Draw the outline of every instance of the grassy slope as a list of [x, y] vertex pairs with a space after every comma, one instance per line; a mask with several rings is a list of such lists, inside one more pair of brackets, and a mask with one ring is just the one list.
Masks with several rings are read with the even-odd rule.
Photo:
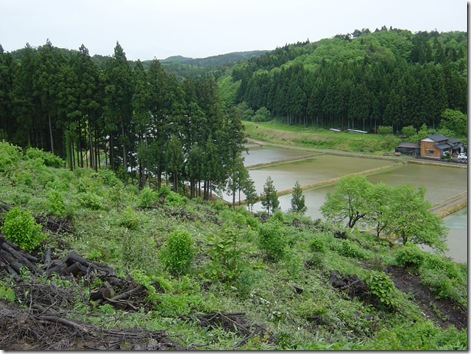
[[[105, 306], [98, 306], [78, 300], [75, 313], [68, 314], [71, 318], [115, 328], [139, 326], [154, 330], [165, 330], [183, 345], [195, 345], [202, 349], [363, 349], [419, 349], [460, 348], [466, 345], [466, 331], [442, 330], [425, 319], [407, 295], [398, 291], [389, 293], [396, 306], [395, 312], [378, 305], [373, 306], [333, 288], [328, 282], [330, 270], [334, 269], [343, 274], [357, 274], [362, 280], [373, 274], [371, 269], [382, 271], [389, 264], [395, 264], [395, 249], [366, 235], [347, 232], [348, 241], [333, 237], [336, 227], [295, 215], [279, 214], [271, 217], [269, 222], [280, 221], [279, 226], [286, 245], [284, 257], [278, 262], [269, 261], [258, 245], [259, 231], [263, 224], [243, 208], [231, 209], [221, 203], [211, 204], [189, 199], [170, 193], [163, 204], [154, 194], [151, 208], [142, 208], [146, 195], [130, 183], [126, 186], [106, 169], [97, 173], [88, 169], [78, 169], [73, 172], [60, 168], [47, 167], [40, 155], [29, 159], [0, 142], [0, 201], [31, 210], [38, 219], [70, 220], [72, 233], [47, 231], [46, 245], [54, 246], [65, 254], [73, 250], [86, 257], [114, 267], [122, 277], [132, 274], [142, 281], [156, 281], [160, 286], [148, 309], [138, 312], [125, 312]], [[182, 319], [181, 314], [223, 312], [245, 312], [250, 322], [263, 324], [268, 331], [266, 336], [254, 336], [238, 347], [244, 336], [219, 329], [209, 330]], [[193, 238], [196, 256], [188, 275], [174, 276], [164, 269], [159, 252], [171, 231], [188, 230]], [[236, 262], [227, 261], [227, 268], [220, 270], [221, 262], [211, 263], [211, 238], [215, 235], [235, 238]], [[222, 279], [235, 268], [237, 276], [234, 280]], [[304, 288], [301, 295], [292, 290], [294, 285]], [[291, 226], [294, 219], [302, 221], [297, 227]], [[318, 323], [309, 322], [306, 318], [318, 318]], [[466, 268], [460, 267], [459, 271], [465, 278]], [[7, 278], [0, 279], [0, 285], [6, 284]], [[91, 289], [84, 287], [81, 291], [88, 293]], [[74, 286], [65, 281], [63, 286]], [[465, 293], [462, 301], [466, 303]]]
[[376, 134], [364, 134], [345, 132], [335, 132], [324, 129], [319, 129], [312, 127], [306, 127], [295, 125], [288, 125], [274, 121], [258, 123], [244, 121], [246, 134], [252, 139], [265, 141], [270, 143], [309, 148], [326, 149], [339, 151], [375, 154], [381, 155], [385, 153], [392, 154], [399, 140], [392, 137], [387, 137]]

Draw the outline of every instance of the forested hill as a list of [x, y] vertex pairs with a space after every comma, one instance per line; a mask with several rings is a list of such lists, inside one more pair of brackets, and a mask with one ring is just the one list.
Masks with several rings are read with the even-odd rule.
[[324, 127], [349, 128], [369, 130], [382, 125], [393, 126], [396, 131], [409, 124], [418, 128], [424, 123], [429, 127], [438, 128], [443, 111], [447, 108], [467, 113], [467, 32], [421, 32], [415, 33], [405, 30], [383, 28], [374, 32], [356, 30], [352, 33], [314, 42], [301, 42], [290, 44], [243, 63], [234, 66], [231, 77], [221, 81], [221, 92], [232, 92], [233, 103], [245, 103], [255, 111], [263, 107], [267, 108], [273, 115], [289, 123], [305, 123]]
[[[174, 56], [161, 60], [162, 66], [167, 72], [175, 74], [179, 79], [190, 78], [195, 78], [207, 75], [211, 73], [214, 75], [219, 76], [224, 73], [225, 69], [239, 62], [261, 56], [268, 51], [262, 50], [255, 50], [257, 51], [235, 52], [202, 58], [191, 58], [180, 56]], [[143, 61], [144, 68], [151, 61]]]

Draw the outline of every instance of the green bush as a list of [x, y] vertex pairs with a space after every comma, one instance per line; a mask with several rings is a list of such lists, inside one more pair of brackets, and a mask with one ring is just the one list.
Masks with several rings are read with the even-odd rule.
[[371, 271], [369, 276], [367, 277], [365, 281], [370, 288], [371, 294], [375, 296], [379, 301], [389, 307], [392, 307], [394, 304], [393, 299], [393, 295], [395, 287], [394, 284], [387, 274], [381, 272], [375, 271]]
[[327, 248], [324, 240], [318, 237], [313, 237], [309, 243], [309, 246], [310, 250], [314, 252], [325, 253]]
[[48, 213], [59, 217], [64, 215], [65, 213], [65, 205], [63, 195], [64, 194], [59, 191], [54, 189], [52, 189], [47, 193], [48, 205]]
[[25, 154], [28, 160], [29, 159], [40, 159], [44, 165], [56, 168], [59, 168], [64, 167], [65, 164], [63, 160], [59, 157], [55, 155], [50, 152], [44, 151], [40, 149], [31, 147], [26, 150]]
[[98, 174], [102, 181], [108, 186], [112, 187], [117, 186], [121, 187], [124, 185], [123, 183], [116, 175], [112, 170], [105, 168], [106, 169], [101, 169], [100, 168]]
[[188, 199], [185, 197], [179, 194], [174, 192], [170, 192], [167, 197], [166, 199], [166, 203], [167, 203], [171, 206], [182, 206], [186, 205]]
[[260, 226], [259, 233], [259, 237], [258, 244], [260, 248], [265, 254], [268, 259], [276, 262], [283, 258], [287, 244], [287, 241], [283, 232], [282, 226], [279, 222], [275, 221], [270, 221]]
[[78, 199], [81, 206], [94, 210], [99, 210], [104, 209], [103, 200], [103, 198], [92, 192], [82, 192], [78, 194]]
[[1, 231], [5, 234], [5, 238], [26, 250], [30, 251], [37, 247], [45, 238], [45, 235], [41, 232], [42, 226], [36, 223], [31, 213], [27, 210], [22, 210], [16, 207], [7, 212]]
[[160, 257], [164, 265], [171, 273], [179, 275], [188, 272], [190, 268], [191, 262], [195, 254], [193, 246], [193, 240], [189, 232], [185, 230], [178, 230], [169, 234], [167, 239], [160, 253]]
[[393, 127], [391, 126], [379, 126], [377, 129], [377, 133], [383, 135], [389, 134], [393, 134]]
[[152, 189], [148, 187], [145, 187], [140, 191], [139, 195], [139, 199], [138, 206], [141, 208], [150, 208], [153, 206], [157, 199], [157, 193], [152, 190]]
[[9, 287], [0, 282], [0, 300], [4, 300], [8, 302], [12, 303], [15, 301], [16, 297], [15, 292]]
[[22, 155], [20, 148], [9, 143], [4, 141], [0, 141], [0, 172], [7, 172], [12, 170], [12, 168], [16, 166]]
[[418, 267], [424, 262], [425, 256], [424, 251], [420, 250], [417, 246], [411, 243], [408, 243], [400, 248], [396, 253], [395, 258], [398, 264], [403, 267]]
[[123, 227], [127, 228], [131, 230], [135, 230], [139, 228], [138, 227], [141, 221], [139, 217], [139, 214], [134, 211], [131, 207], [127, 206], [123, 211], [122, 214], [119, 219], [119, 225]]
[[427, 253], [424, 256], [425, 259], [423, 263], [423, 268], [428, 269], [439, 272], [442, 271], [445, 275], [451, 279], [456, 279], [460, 281], [464, 280], [461, 272], [458, 265], [455, 263], [440, 256]]
[[342, 240], [338, 252], [342, 255], [347, 257], [360, 259], [364, 259], [368, 258], [368, 256], [367, 251], [362, 248], [356, 243], [352, 241], [348, 240]]
[[208, 252], [212, 260], [208, 267], [209, 276], [214, 279], [232, 282], [237, 280], [241, 273], [244, 267], [242, 260], [242, 250], [238, 244], [238, 235], [234, 230], [230, 229], [224, 231], [223, 235], [210, 235], [208, 238], [208, 243], [210, 247]]

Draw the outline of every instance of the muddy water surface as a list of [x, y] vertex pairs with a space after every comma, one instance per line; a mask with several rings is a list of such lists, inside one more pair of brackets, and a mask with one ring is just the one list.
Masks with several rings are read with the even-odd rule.
[[[261, 193], [267, 177], [271, 177], [277, 190], [282, 191], [293, 187], [296, 180], [303, 186], [348, 174], [364, 171], [392, 164], [396, 161], [325, 155], [316, 157], [293, 163], [286, 163], [249, 170], [250, 174], [256, 185], [257, 193]], [[409, 183], [417, 187], [422, 186], [426, 188], [425, 198], [434, 204], [467, 190], [467, 169], [428, 165], [408, 164], [400, 167], [378, 172], [366, 177], [373, 183], [383, 182], [393, 185]], [[467, 209], [463, 209], [443, 219], [446, 225], [450, 229], [447, 243], [449, 248], [447, 255], [460, 262], [467, 262]], [[334, 189], [334, 185], [318, 188], [308, 189], [303, 192], [307, 208], [306, 214], [314, 219], [321, 218], [320, 208], [324, 203], [326, 194]], [[249, 152], [261, 151], [256, 155], [252, 155], [251, 165], [262, 162], [277, 161], [287, 159], [285, 154], [279, 160], [275, 157], [284, 150], [259, 149]], [[284, 211], [290, 209], [291, 195], [279, 196], [280, 208]], [[254, 211], [262, 210], [261, 202], [254, 205]], [[292, 154], [297, 158], [302, 155]], [[258, 155], [260, 160], [255, 159]]]
[[274, 182], [275, 188], [280, 191], [292, 188], [297, 180], [302, 185], [307, 185], [342, 176], [348, 174], [355, 173], [395, 164], [397, 162], [389, 160], [371, 159], [341, 156], [329, 155], [323, 155], [292, 163], [286, 163], [260, 168], [250, 170], [250, 176], [254, 181], [258, 193], [262, 192], [266, 179], [270, 176]]

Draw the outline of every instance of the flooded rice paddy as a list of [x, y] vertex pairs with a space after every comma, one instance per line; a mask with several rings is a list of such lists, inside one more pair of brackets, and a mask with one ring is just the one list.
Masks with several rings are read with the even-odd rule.
[[[280, 192], [292, 188], [297, 180], [303, 187], [353, 173], [371, 171], [366, 177], [373, 183], [383, 182], [393, 185], [409, 183], [417, 187], [422, 186], [426, 188], [425, 198], [434, 204], [454, 196], [467, 190], [467, 169], [420, 164], [399, 164], [394, 159], [389, 160], [330, 155], [324, 154], [312, 157], [313, 153], [306, 151], [277, 148], [249, 149], [249, 154], [245, 156], [245, 163], [254, 182], [259, 195], [269, 175], [273, 180], [275, 188]], [[448, 244], [449, 250], [447, 255], [460, 262], [467, 262], [467, 209], [463, 209], [443, 219], [449, 229]], [[329, 186], [313, 188], [304, 190], [305, 201], [308, 208], [306, 214], [314, 219], [321, 218], [320, 208], [324, 203], [326, 194], [334, 189], [334, 184]], [[284, 212], [290, 208], [291, 193], [279, 197], [280, 207]], [[276, 162], [282, 162], [263, 167], [250, 168], [250, 166]], [[260, 202], [254, 205], [254, 211], [263, 210]], [[285, 162], [289, 159], [299, 160], [295, 162]], [[223, 199], [231, 200], [228, 196]]]

